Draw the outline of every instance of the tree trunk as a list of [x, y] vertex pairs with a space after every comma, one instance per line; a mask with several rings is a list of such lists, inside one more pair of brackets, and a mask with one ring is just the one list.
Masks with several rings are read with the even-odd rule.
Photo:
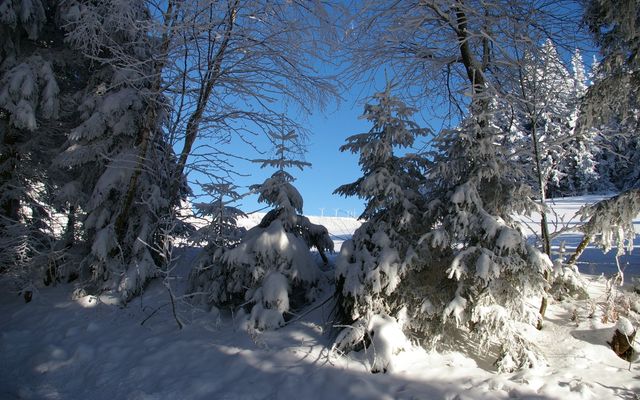
[[628, 335], [622, 332], [618, 329], [615, 329], [614, 335], [609, 343], [614, 352], [621, 358], [627, 361], [631, 361], [635, 351], [632, 345], [635, 339], [636, 333], [635, 329], [631, 334]]
[[[4, 186], [13, 180], [20, 160], [20, 155], [16, 148], [18, 141], [18, 137], [13, 131], [7, 120], [5, 134], [3, 140], [3, 145], [7, 151], [3, 154], [0, 154], [0, 164], [3, 170], [0, 174], [0, 185]], [[0, 221], [0, 224], [7, 224], [7, 219], [10, 223], [14, 223], [19, 220], [20, 212], [20, 200], [14, 197], [10, 197], [0, 204], [0, 212], [2, 213], [3, 221]]]
[[64, 235], [64, 248], [70, 248], [74, 244], [76, 235], [75, 231], [76, 217], [76, 206], [72, 204], [69, 208], [68, 217]]
[[162, 79], [162, 75], [167, 59], [172, 36], [171, 31], [176, 18], [176, 14], [180, 4], [174, 0], [170, 0], [167, 4], [167, 8], [163, 16], [164, 21], [162, 38], [159, 55], [159, 59], [155, 64], [152, 73], [153, 80], [150, 86], [151, 97], [148, 101], [145, 118], [135, 145], [139, 148], [138, 155], [138, 160], [129, 182], [123, 205], [118, 216], [117, 216], [114, 228], [118, 243], [121, 243], [125, 235], [130, 211], [137, 188], [137, 183], [144, 166], [150, 142], [151, 142], [157, 123], [157, 107], [156, 100], [159, 95]]
[[567, 265], [571, 266], [576, 264], [578, 259], [582, 254], [588, 245], [591, 241], [591, 236], [587, 234], [585, 234], [583, 239], [577, 247], [575, 251], [570, 258], [567, 263]]
[[[545, 181], [543, 175], [541, 165], [541, 158], [535, 118], [532, 122], [532, 136], [534, 147], [534, 154], [536, 165], [540, 194], [541, 233], [544, 253], [551, 258], [551, 246], [548, 228]], [[543, 321], [548, 305], [548, 298], [546, 293], [547, 289], [545, 287], [545, 294], [543, 294], [539, 311], [540, 316], [538, 321], [537, 328], [540, 331], [543, 327]], [[544, 270], [544, 278], [547, 283], [549, 283], [550, 277], [550, 270]]]
[[[170, 194], [170, 200], [177, 204], [179, 200], [179, 188], [187, 161], [198, 135], [199, 127], [212, 92], [219, 78], [226, 51], [228, 47], [235, 24], [238, 4], [238, 0], [236, 0], [229, 6], [228, 19], [222, 43], [213, 58], [209, 59], [200, 90], [195, 110], [188, 120], [186, 128], [184, 145], [179, 157], [172, 181], [172, 188]], [[210, 46], [214, 46], [216, 40], [213, 36]]]

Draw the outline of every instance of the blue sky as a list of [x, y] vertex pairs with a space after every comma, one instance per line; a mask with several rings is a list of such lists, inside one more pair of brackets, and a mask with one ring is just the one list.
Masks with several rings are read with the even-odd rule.
[[[370, 123], [359, 119], [364, 106], [354, 98], [342, 101], [339, 105], [333, 104], [329, 105], [326, 110], [317, 112], [302, 123], [309, 131], [305, 160], [313, 165], [303, 170], [293, 169], [287, 171], [296, 178], [294, 185], [300, 192], [304, 200], [304, 214], [309, 215], [328, 215], [337, 216], [359, 215], [363, 210], [363, 200], [353, 197], [347, 198], [331, 194], [339, 186], [353, 181], [361, 175], [357, 154], [339, 152], [339, 147], [344, 144], [347, 137], [357, 133], [367, 132], [371, 127]], [[244, 166], [252, 176], [237, 178], [236, 185], [243, 186], [259, 183], [275, 171], [268, 169], [259, 169], [258, 165]], [[266, 206], [257, 202], [257, 194], [243, 198], [239, 205], [246, 212], [252, 212]]]

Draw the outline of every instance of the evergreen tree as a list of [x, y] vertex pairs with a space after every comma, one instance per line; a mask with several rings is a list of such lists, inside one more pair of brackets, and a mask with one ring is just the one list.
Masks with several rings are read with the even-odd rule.
[[640, 84], [640, 41], [638, 37], [638, 16], [640, 12], [640, 6], [636, 0], [593, 0], [587, 2], [584, 18], [601, 50], [602, 55], [593, 84], [587, 92], [580, 116], [580, 126], [586, 130], [595, 128], [603, 129], [605, 137], [601, 144], [605, 150], [598, 161], [601, 173], [608, 177], [615, 189], [622, 190], [637, 188], [640, 183], [640, 141], [638, 133], [640, 129], [640, 105], [638, 101]]
[[229, 205], [242, 198], [237, 192], [235, 186], [225, 180], [215, 184], [201, 185], [205, 192], [213, 200], [209, 203], [198, 203], [194, 204], [197, 216], [204, 218], [208, 223], [198, 230], [191, 238], [195, 243], [207, 243], [202, 253], [198, 258], [189, 276], [189, 292], [193, 303], [198, 303], [210, 306], [218, 302], [216, 295], [224, 281], [233, 278], [221, 275], [224, 271], [221, 266], [224, 253], [238, 244], [246, 233], [246, 229], [237, 226], [237, 219], [245, 215], [239, 208]]
[[[424, 339], [426, 345], [453, 340], [462, 333], [478, 343], [481, 348], [488, 348], [495, 343], [500, 343], [499, 369], [510, 370], [538, 363], [539, 357], [521, 333], [520, 323], [535, 323], [540, 315], [526, 303], [527, 296], [542, 295], [544, 287], [543, 272], [552, 266], [548, 257], [528, 244], [513, 218], [514, 214], [531, 212], [535, 207], [530, 189], [508, 147], [499, 145], [507, 133], [496, 126], [494, 116], [500, 110], [491, 110], [489, 105], [496, 103], [484, 92], [476, 95], [471, 114], [457, 129], [443, 131], [437, 136], [424, 182], [409, 168], [397, 168], [392, 181], [379, 160], [386, 160], [391, 165], [410, 165], [414, 160], [391, 157], [389, 153], [393, 143], [412, 144], [415, 125], [407, 124], [405, 106], [372, 116], [379, 131], [372, 131], [375, 140], [366, 140], [364, 135], [350, 139], [352, 148], [362, 148], [361, 160], [366, 176], [342, 190], [364, 194], [371, 200], [367, 204], [377, 209], [356, 233], [352, 241], [344, 243], [337, 264], [341, 304], [356, 328], [345, 330], [338, 338], [338, 348], [348, 349], [364, 338], [363, 327], [370, 325], [365, 321], [375, 315], [392, 316], [403, 322], [404, 330]], [[381, 96], [381, 105], [389, 101], [388, 94]], [[402, 182], [403, 191], [397, 191], [395, 182]]]
[[391, 352], [382, 352], [383, 343], [388, 340], [382, 332], [384, 326], [389, 326], [396, 330], [401, 328], [401, 321], [411, 295], [402, 290], [414, 291], [406, 286], [406, 281], [424, 266], [424, 260], [419, 257], [416, 246], [425, 227], [422, 215], [425, 210], [423, 193], [425, 189], [424, 159], [409, 153], [399, 157], [396, 152], [405, 152], [412, 147], [416, 138], [427, 133], [426, 129], [420, 128], [411, 118], [416, 111], [391, 94], [392, 85], [388, 83], [384, 91], [374, 95], [375, 104], [366, 104], [362, 118], [371, 122], [373, 126], [369, 132], [350, 136], [340, 150], [359, 154], [359, 162], [363, 175], [354, 182], [340, 186], [335, 193], [347, 196], [357, 196], [365, 201], [365, 209], [360, 218], [363, 222], [350, 239], [344, 242], [336, 262], [336, 316], [340, 325], [351, 325], [340, 332], [335, 345], [340, 351], [348, 351], [373, 341], [377, 345], [372, 367], [373, 372], [388, 370], [391, 365]]
[[22, 289], [31, 291], [23, 286], [37, 285], [44, 277], [45, 270], [52, 271], [60, 260], [55, 244], [60, 230], [55, 221], [55, 192], [65, 185], [65, 176], [51, 167], [50, 162], [65, 139], [64, 134], [75, 122], [74, 104], [76, 94], [84, 86], [87, 60], [76, 50], [70, 47], [64, 40], [67, 29], [63, 20], [66, 10], [60, 2], [39, 0], [28, 2], [10, 0], [0, 3], [0, 271], [10, 270], [20, 275]]
[[[302, 197], [292, 184], [294, 178], [284, 169], [288, 167], [302, 168], [310, 164], [289, 157], [292, 144], [296, 144], [297, 136], [294, 131], [280, 133], [268, 133], [276, 146], [276, 158], [257, 160], [264, 167], [272, 166], [279, 169], [261, 184], [252, 186], [252, 190], [259, 192], [259, 201], [274, 207], [265, 216], [259, 225], [249, 230], [239, 243], [218, 250], [212, 259], [198, 266], [193, 275], [193, 290], [203, 290], [209, 305], [238, 307], [242, 304], [249, 306], [251, 311], [247, 323], [247, 329], [273, 329], [283, 325], [286, 313], [296, 309], [315, 297], [315, 286], [319, 277], [316, 263], [310, 253], [310, 247], [315, 246], [321, 254], [333, 250], [333, 243], [323, 226], [312, 224], [309, 219], [301, 215], [303, 204]], [[209, 281], [202, 284], [204, 270]]]
[[568, 179], [558, 185], [559, 194], [566, 195], [580, 195], [607, 190], [607, 184], [602, 182], [598, 167], [598, 161], [601, 151], [601, 138], [597, 129], [578, 129], [578, 120], [581, 105], [588, 88], [584, 64], [580, 52], [576, 49], [571, 59], [572, 72], [571, 83], [573, 83], [573, 89], [571, 93], [569, 106], [570, 112], [569, 126], [571, 133], [571, 140], [564, 145], [567, 149], [566, 161], [563, 166]]
[[391, 94], [392, 85], [388, 83], [386, 89], [373, 97], [376, 103], [366, 105], [362, 118], [374, 124], [369, 132], [350, 136], [340, 150], [358, 153], [363, 176], [354, 182], [340, 187], [334, 192], [346, 196], [357, 196], [366, 201], [364, 211], [359, 218], [364, 221], [350, 240], [344, 242], [336, 263], [337, 292], [339, 317], [349, 324], [363, 318], [365, 326], [375, 314], [391, 314], [398, 311], [391, 306], [388, 296], [394, 293], [405, 274], [415, 266], [416, 256], [414, 247], [419, 238], [423, 207], [423, 198], [420, 192], [424, 180], [421, 158], [412, 155], [398, 156], [394, 154], [398, 149], [411, 148], [417, 136], [427, 134], [410, 117], [416, 112]]
[[[176, 159], [162, 134], [163, 99], [158, 86], [158, 64], [146, 61], [161, 56], [157, 38], [152, 38], [147, 30], [149, 18], [144, 2], [113, 1], [89, 3], [71, 1], [65, 3], [67, 10], [65, 24], [70, 30], [66, 40], [95, 61], [91, 65], [89, 85], [81, 92], [79, 110], [81, 122], [71, 130], [64, 152], [56, 158], [57, 165], [66, 170], [73, 181], [70, 187], [80, 190], [70, 196], [86, 198], [81, 207], [86, 215], [83, 221], [84, 246], [83, 257], [76, 272], [98, 290], [115, 290], [125, 302], [141, 290], [144, 284], [157, 274], [161, 261], [152, 249], [161, 238], [161, 225], [172, 225], [168, 192]], [[187, 190], [183, 180], [180, 185], [183, 194]]]
[[518, 145], [528, 150], [522, 160], [526, 165], [523, 171], [529, 171], [528, 176], [529, 183], [540, 194], [543, 202], [549, 197], [565, 194], [569, 194], [575, 190], [573, 178], [569, 173], [568, 155], [570, 151], [570, 144], [574, 138], [572, 126], [576, 105], [574, 85], [570, 74], [560, 59], [553, 42], [548, 39], [537, 53], [529, 53], [524, 56], [518, 93], [515, 97], [522, 140]]
[[[526, 301], [527, 297], [541, 295], [545, 287], [543, 275], [551, 266], [551, 262], [545, 254], [528, 244], [513, 217], [518, 214], [528, 214], [537, 208], [533, 200], [530, 187], [523, 178], [519, 161], [511, 155], [509, 149], [495, 144], [503, 142], [506, 132], [496, 125], [495, 115], [503, 111], [491, 108], [492, 101], [487, 90], [476, 96], [468, 116], [458, 129], [442, 132], [439, 136], [437, 150], [430, 168], [427, 197], [429, 201], [427, 216], [431, 230], [420, 239], [429, 255], [423, 274], [430, 277], [430, 289], [416, 299], [426, 299], [414, 312], [419, 322], [414, 329], [425, 331], [427, 327], [433, 331], [434, 323], [446, 339], [452, 334], [448, 329], [455, 328], [466, 332], [482, 346], [489, 346], [492, 342], [500, 344], [499, 369], [508, 370], [534, 365], [539, 362], [539, 356], [521, 333], [520, 323], [534, 324], [540, 315]], [[430, 310], [421, 314], [418, 310]]]

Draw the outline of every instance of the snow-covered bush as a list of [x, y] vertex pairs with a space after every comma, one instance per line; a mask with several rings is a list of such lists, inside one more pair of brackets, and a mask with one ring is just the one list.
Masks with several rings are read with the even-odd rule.
[[555, 299], [561, 301], [568, 298], [587, 299], [588, 295], [586, 288], [586, 283], [582, 277], [576, 265], [569, 265], [563, 264], [560, 260], [554, 263], [553, 271], [550, 277], [550, 283], [549, 294]]
[[396, 318], [383, 314], [373, 314], [359, 320], [354, 325], [342, 330], [336, 339], [331, 351], [340, 353], [350, 351], [365, 343], [367, 347], [367, 354], [371, 372], [375, 373], [380, 372], [392, 372], [394, 367], [394, 356], [400, 352], [411, 347], [411, 343], [405, 335], [401, 324]]
[[[239, 243], [229, 243], [224, 247], [217, 247], [212, 257], [205, 258], [192, 274], [192, 282], [196, 281], [200, 283], [192, 286], [193, 293], [199, 297], [205, 296], [208, 305], [237, 307], [244, 304], [251, 307], [247, 329], [274, 329], [284, 324], [285, 314], [314, 299], [316, 292], [315, 285], [319, 277], [317, 264], [309, 250], [315, 246], [320, 252], [333, 251], [333, 244], [326, 228], [311, 223], [302, 213], [303, 201], [300, 194], [291, 183], [294, 178], [283, 169], [287, 166], [296, 166], [301, 168], [307, 163], [288, 159], [285, 153], [289, 151], [285, 144], [296, 139], [294, 132], [282, 135], [271, 134], [282, 143], [277, 148], [278, 159], [258, 161], [265, 166], [273, 165], [280, 168], [260, 185], [255, 185], [251, 188], [259, 193], [259, 201], [275, 207], [264, 216], [260, 224], [247, 231]], [[202, 271], [208, 271], [204, 280]]]

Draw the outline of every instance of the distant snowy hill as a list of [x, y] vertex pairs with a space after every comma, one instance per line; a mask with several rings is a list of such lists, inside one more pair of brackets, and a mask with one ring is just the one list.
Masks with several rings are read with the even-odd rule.
[[[336, 251], [338, 252], [343, 241], [349, 239], [355, 230], [361, 225], [361, 221], [354, 218], [344, 217], [316, 216], [307, 216], [312, 223], [325, 226], [334, 241]], [[238, 220], [238, 225], [248, 229], [259, 224], [266, 213], [254, 213], [247, 216]]]

